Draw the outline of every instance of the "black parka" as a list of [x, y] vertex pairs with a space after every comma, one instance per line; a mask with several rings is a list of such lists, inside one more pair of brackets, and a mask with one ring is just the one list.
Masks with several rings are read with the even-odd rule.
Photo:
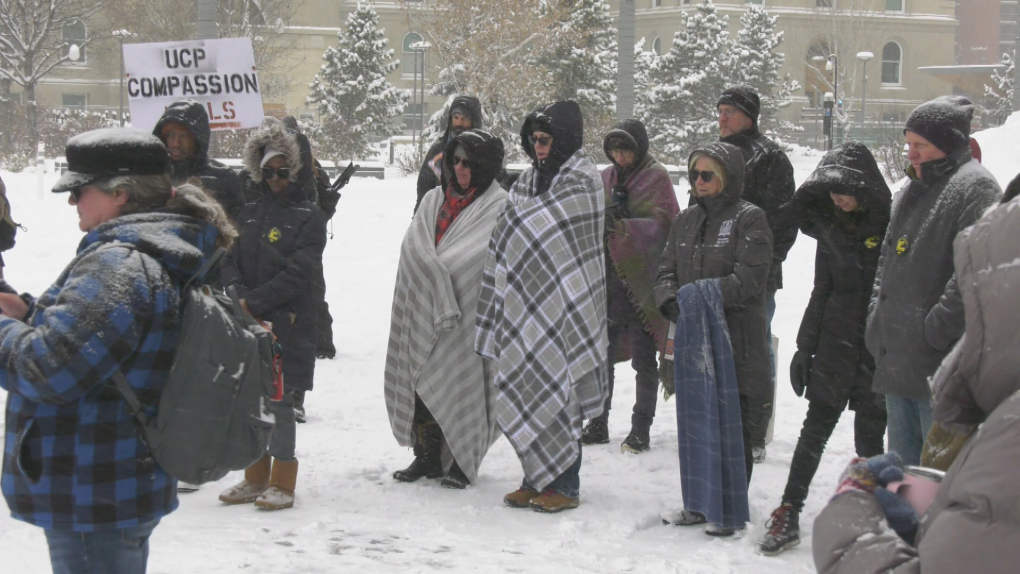
[[273, 331], [282, 345], [285, 383], [289, 390], [312, 390], [317, 334], [317, 297], [316, 283], [322, 277], [322, 255], [326, 241], [326, 216], [308, 197], [307, 190], [299, 181], [292, 181], [284, 191], [276, 195], [260, 177], [260, 162], [264, 148], [271, 140], [275, 148], [284, 150], [292, 171], [300, 172], [300, 151], [294, 134], [276, 124], [254, 135], [246, 146], [245, 157], [248, 173], [259, 174], [258, 181], [251, 180], [252, 189], [261, 190], [260, 198], [244, 206], [237, 220], [239, 236], [223, 265], [221, 277], [224, 286], [235, 286], [253, 314], [273, 324]]
[[[441, 176], [437, 176], [432, 166], [433, 161], [442, 154], [453, 137], [452, 128], [452, 113], [454, 108], [461, 107], [466, 108], [472, 122], [471, 129], [483, 129], [483, 120], [480, 100], [472, 96], [459, 95], [451, 102], [447, 113], [445, 130], [442, 136], [434, 142], [427, 152], [417, 180], [417, 199], [414, 209], [415, 213], [425, 194], [439, 185], [445, 190], [449, 182], [450, 176], [445, 170], [441, 170]], [[441, 159], [437, 163], [440, 167], [445, 165]]]
[[[807, 235], [817, 240], [815, 263], [814, 287], [797, 336], [797, 349], [814, 356], [806, 394], [807, 400], [816, 401], [841, 410], [849, 399], [852, 410], [863, 400], [883, 403], [871, 390], [875, 362], [863, 344], [868, 308], [882, 244], [890, 217], [891, 193], [872, 154], [862, 143], [850, 142], [826, 154], [815, 170], [796, 192], [793, 203], [800, 208], [800, 228]], [[848, 214], [836, 208], [829, 193], [853, 196], [858, 202], [858, 210]]]
[[656, 303], [661, 310], [666, 301], [675, 299], [680, 286], [703, 279], [722, 278], [721, 284], [724, 310], [731, 340], [740, 394], [755, 397], [768, 397], [771, 401], [772, 389], [765, 308], [766, 286], [772, 254], [772, 238], [765, 214], [761, 209], [740, 198], [743, 184], [744, 162], [740, 149], [726, 143], [713, 143], [693, 152], [705, 154], [721, 163], [726, 174], [726, 186], [715, 196], [697, 199], [695, 204], [682, 211], [674, 221], [659, 265], [655, 290]]
[[203, 104], [193, 100], [181, 100], [170, 105], [155, 126], [153, 134], [162, 140], [161, 132], [166, 124], [170, 122], [179, 123], [190, 131], [196, 142], [197, 148], [193, 157], [182, 162], [171, 162], [170, 174], [172, 183], [177, 186], [196, 176], [206, 191], [219, 202], [231, 220], [235, 221], [245, 201], [241, 178], [230, 169], [211, 165], [208, 156], [208, 151], [211, 134], [208, 115]]

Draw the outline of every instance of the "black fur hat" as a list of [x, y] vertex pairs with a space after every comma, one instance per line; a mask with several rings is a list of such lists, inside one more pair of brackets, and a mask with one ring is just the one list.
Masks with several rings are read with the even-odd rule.
[[160, 139], [148, 132], [132, 128], [104, 128], [77, 135], [68, 140], [65, 151], [68, 168], [52, 189], [54, 193], [66, 192], [112, 177], [130, 175], [158, 175], [167, 173], [170, 163], [168, 151]]

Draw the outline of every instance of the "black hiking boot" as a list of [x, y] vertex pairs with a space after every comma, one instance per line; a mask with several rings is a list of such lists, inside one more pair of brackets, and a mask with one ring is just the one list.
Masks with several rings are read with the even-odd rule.
[[774, 510], [770, 519], [766, 524], [768, 531], [759, 544], [760, 553], [766, 556], [775, 556], [790, 548], [800, 544], [799, 529], [799, 513], [788, 503], [784, 503]]
[[639, 454], [648, 451], [650, 448], [649, 429], [632, 428], [631, 431], [621, 444], [621, 452]]
[[464, 489], [471, 484], [470, 482], [464, 474], [455, 460], [450, 469], [443, 478], [440, 485], [445, 488], [456, 489]]
[[607, 421], [600, 418], [594, 418], [589, 420], [582, 432], [581, 442], [586, 445], [601, 444], [606, 444], [610, 442]]
[[437, 422], [418, 424], [416, 430], [417, 440], [413, 450], [415, 457], [414, 461], [407, 468], [393, 473], [393, 479], [403, 482], [413, 482], [423, 477], [433, 479], [442, 477], [444, 473], [440, 456], [442, 437], [441, 430]]

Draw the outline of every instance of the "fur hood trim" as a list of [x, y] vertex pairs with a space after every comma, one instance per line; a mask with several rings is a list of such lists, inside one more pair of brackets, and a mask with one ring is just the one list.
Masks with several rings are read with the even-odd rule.
[[262, 182], [261, 167], [261, 162], [266, 146], [270, 144], [282, 152], [291, 171], [290, 181], [297, 181], [303, 164], [300, 158], [300, 148], [298, 144], [296, 134], [286, 129], [282, 122], [273, 118], [268, 118], [260, 130], [252, 135], [245, 144], [243, 155], [244, 163], [250, 179], [256, 184]]

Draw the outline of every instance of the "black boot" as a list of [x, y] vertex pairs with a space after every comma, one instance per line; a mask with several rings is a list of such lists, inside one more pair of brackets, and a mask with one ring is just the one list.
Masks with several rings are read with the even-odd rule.
[[455, 460], [450, 469], [446, 474], [441, 482], [442, 487], [454, 489], [463, 489], [470, 485], [470, 482], [464, 474]]
[[393, 472], [393, 479], [404, 482], [413, 482], [424, 476], [431, 479], [443, 477], [443, 470], [440, 455], [442, 440], [442, 432], [437, 422], [430, 422], [417, 425], [416, 430], [417, 440], [413, 449], [416, 458], [406, 469]]
[[784, 503], [774, 511], [768, 523], [769, 530], [759, 544], [760, 553], [767, 556], [774, 556], [800, 543], [799, 530], [799, 513], [790, 503]]
[[304, 405], [305, 399], [305, 391], [295, 391], [293, 394], [293, 398], [295, 418], [295, 423], [306, 423], [306, 414]]
[[598, 417], [589, 420], [589, 421], [582, 431], [581, 442], [586, 445], [601, 444], [606, 444], [610, 442], [608, 430], [608, 425], [606, 420]]
[[648, 451], [650, 447], [649, 428], [645, 427], [632, 427], [632, 429], [621, 445], [621, 452], [627, 452], [635, 454], [639, 454]]

